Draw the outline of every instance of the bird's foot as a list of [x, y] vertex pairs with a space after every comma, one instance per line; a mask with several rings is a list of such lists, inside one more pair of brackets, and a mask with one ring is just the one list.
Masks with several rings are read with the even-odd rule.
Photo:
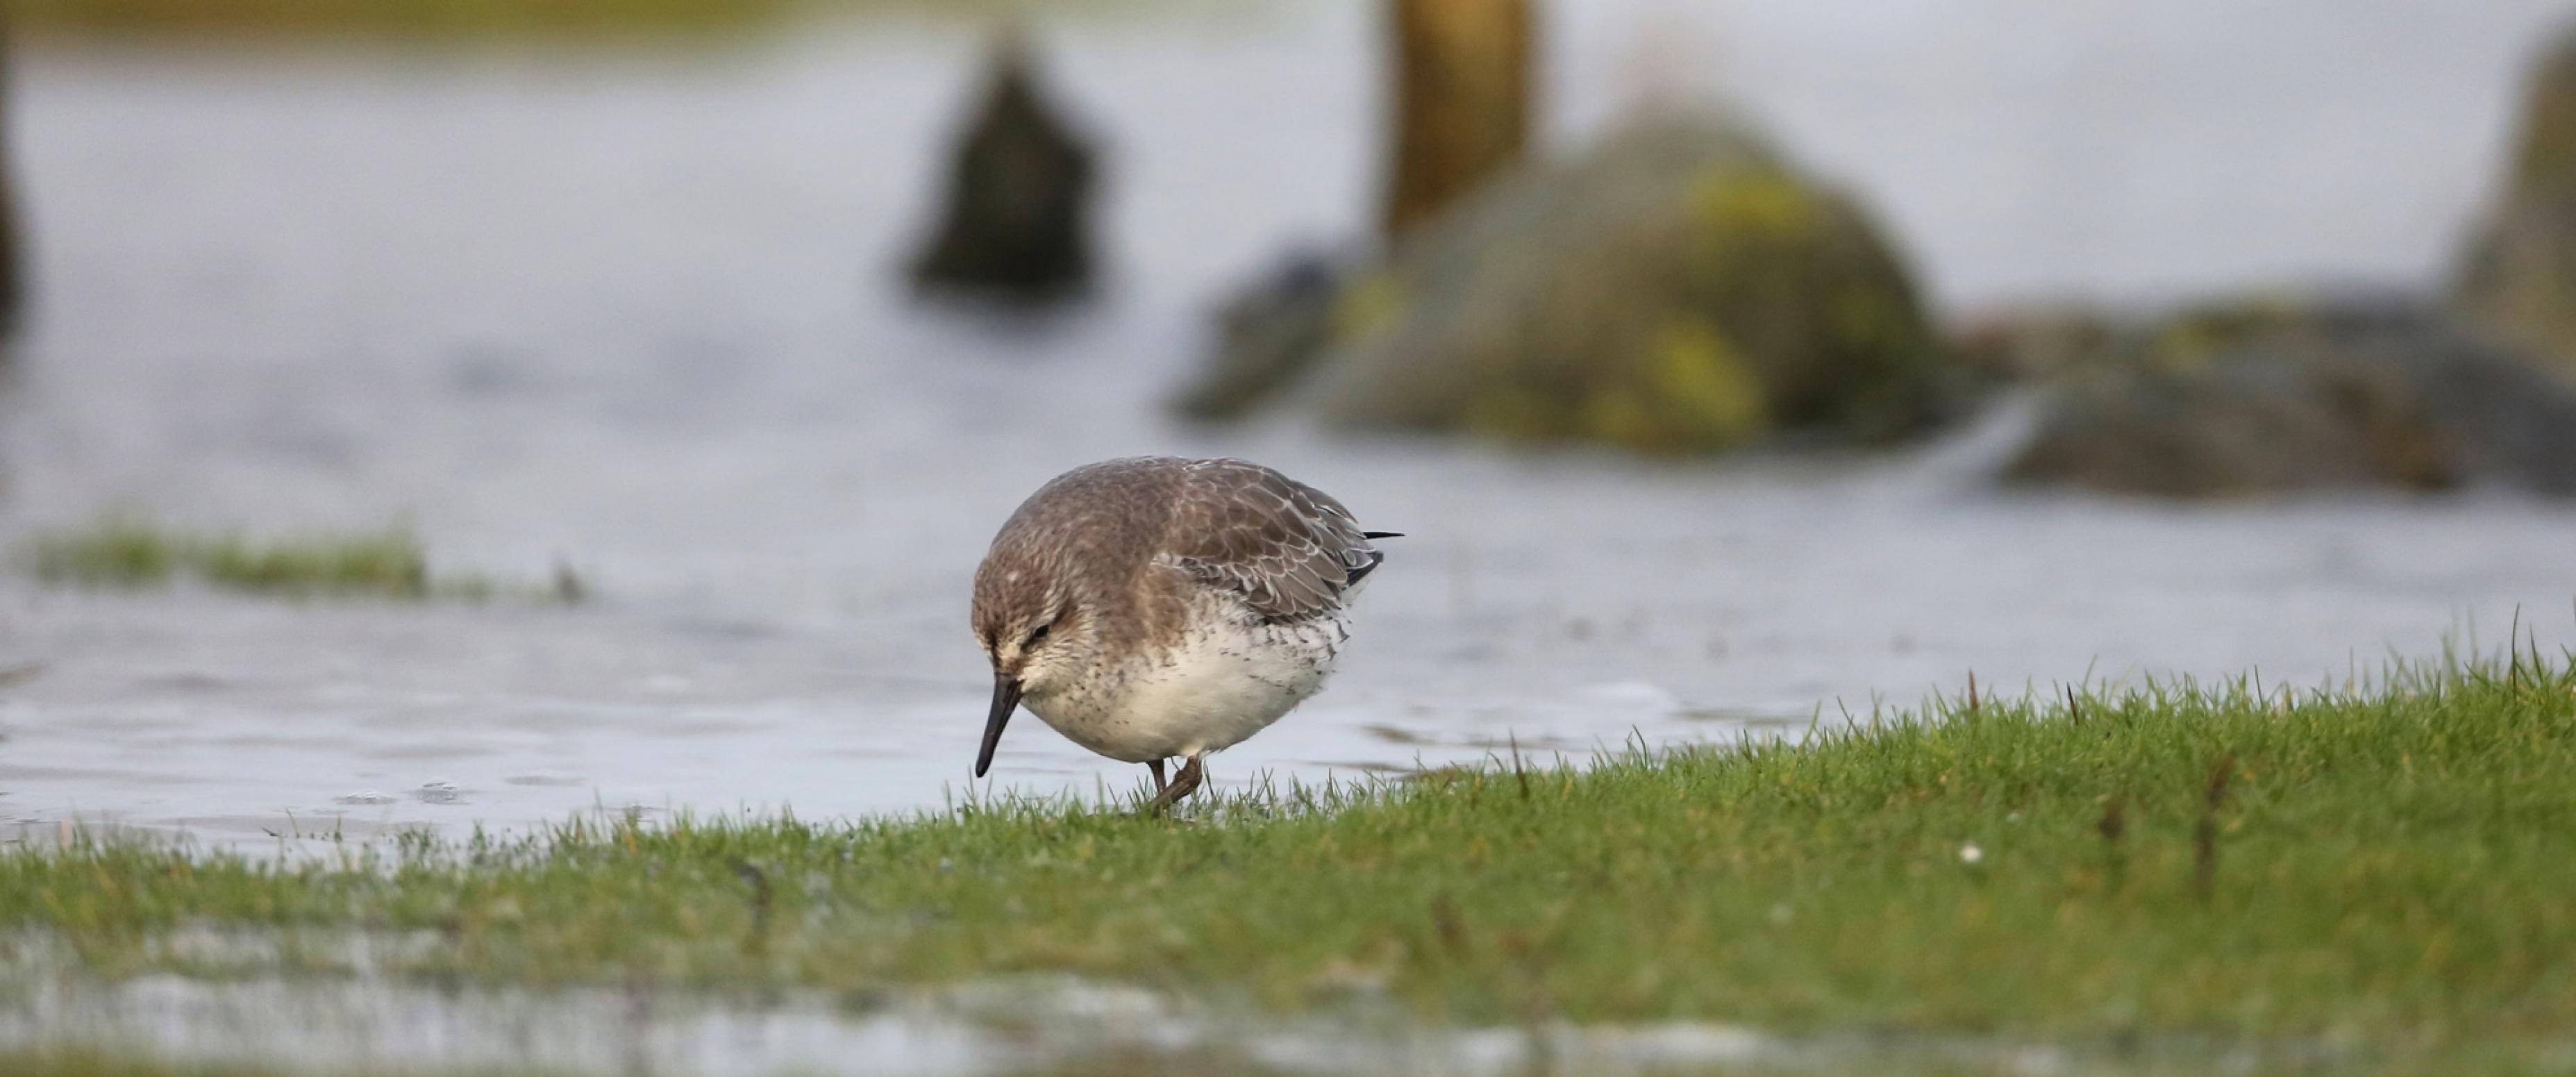
[[1149, 814], [1165, 814], [1179, 802], [1194, 793], [1201, 785], [1204, 777], [1202, 760], [1197, 757], [1191, 757], [1174, 776], [1170, 783], [1162, 788], [1147, 809]]

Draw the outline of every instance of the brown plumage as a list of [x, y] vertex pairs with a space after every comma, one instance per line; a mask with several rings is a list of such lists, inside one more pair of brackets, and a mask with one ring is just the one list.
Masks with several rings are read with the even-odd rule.
[[1243, 460], [1118, 459], [1075, 469], [1046, 484], [1006, 521], [975, 577], [971, 624], [996, 673], [996, 692], [976, 773], [983, 773], [1013, 706], [1020, 701], [1069, 738], [1107, 756], [1152, 764], [1159, 780], [1163, 758], [1188, 757], [1180, 782], [1166, 787], [1164, 804], [1198, 784], [1199, 757], [1251, 736], [1318, 689], [1347, 637], [1347, 604], [1354, 590], [1384, 559], [1371, 541], [1391, 534], [1366, 532], [1337, 500], [1269, 468]]

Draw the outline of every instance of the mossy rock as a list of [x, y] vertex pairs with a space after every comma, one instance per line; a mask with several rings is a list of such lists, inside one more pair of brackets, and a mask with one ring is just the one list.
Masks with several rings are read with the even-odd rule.
[[2003, 471], [2005, 482], [2158, 497], [2204, 499], [2370, 488], [2423, 492], [2484, 484], [2561, 495], [2576, 494], [2576, 388], [2430, 310], [2412, 312], [2380, 303], [2300, 309], [2263, 299], [2204, 308], [2112, 333], [2098, 349], [2063, 365], [2033, 437]]
[[2559, 37], [2533, 74], [2527, 88], [2519, 143], [2498, 199], [2468, 243], [2455, 288], [2456, 302], [2471, 319], [2524, 347], [2527, 353], [2561, 371], [2576, 375], [2576, 28]]
[[1958, 333], [1957, 346], [1967, 367], [1990, 380], [2049, 383], [2146, 368], [2178, 372], [2200, 368], [2248, 343], [2303, 339], [2339, 338], [2386, 329], [2418, 328], [2444, 320], [2412, 295], [2352, 293], [2321, 299], [2306, 293], [2284, 292], [2230, 296], [2142, 319], [2080, 304], [2041, 305], [1988, 312], [1969, 321]]
[[1704, 117], [1675, 116], [1626, 129], [1575, 163], [1504, 178], [1425, 227], [1387, 266], [1345, 292], [1341, 341], [1321, 374], [1321, 407], [1331, 420], [1359, 426], [1466, 430], [1508, 439], [1594, 441], [1657, 453], [1726, 449], [1777, 431], [1815, 430], [1859, 441], [1888, 440], [1923, 428], [1937, 413], [1949, 360], [1898, 260], [1871, 221], [1850, 201], [1806, 178], [1742, 131]]
[[[1593, 441], [1661, 454], [1720, 450], [1779, 433], [1814, 433], [1835, 440], [1883, 442], [1923, 429], [1942, 413], [1958, 370], [1881, 231], [1849, 199], [1806, 178], [1745, 132], [1708, 116], [1668, 115], [1627, 128], [1576, 161], [1502, 177], [1415, 231], [1386, 263], [1342, 275], [1330, 302], [1293, 311], [1297, 327], [1228, 332], [1216, 360], [1181, 400], [1184, 412], [1205, 416], [1241, 414], [1313, 368], [1307, 389], [1327, 420], [1349, 426], [1462, 431], [1515, 441]], [[1231, 311], [1282, 309], [1261, 296], [1296, 294], [1274, 282], [1236, 302]], [[1275, 344], [1285, 339], [1306, 346], [1285, 363]]]

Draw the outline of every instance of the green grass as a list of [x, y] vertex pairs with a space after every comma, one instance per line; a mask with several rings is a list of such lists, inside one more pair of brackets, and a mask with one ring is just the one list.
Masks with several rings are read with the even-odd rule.
[[1137, 6], [1092, 0], [1077, 5], [1039, 0], [8, 0], [11, 25], [35, 38], [140, 39], [198, 44], [231, 39], [362, 39], [452, 41], [679, 39], [784, 28], [800, 20], [839, 13], [905, 11], [986, 18], [1011, 11]]
[[269, 36], [499, 37], [691, 34], [764, 25], [824, 5], [818, 0], [10, 0], [14, 23], [31, 34], [106, 37]]
[[[0, 1073], [14, 1077], [306, 1077], [313, 1072], [309, 1067], [285, 1068], [158, 1061], [87, 1050], [34, 1053], [0, 1050]], [[1211, 1060], [1157, 1053], [1150, 1056], [1104, 1060], [1103, 1064], [1063, 1069], [1013, 1068], [1014, 1077], [1210, 1077], [1265, 1074], [1273, 1071], [1247, 1069], [1240, 1059]], [[540, 1077], [534, 1072], [471, 1070], [475, 1077]], [[388, 1071], [411, 1077], [422, 1077], [418, 1066], [407, 1065]], [[333, 1071], [330, 1077], [367, 1077], [375, 1071]]]
[[[488, 578], [474, 575], [432, 575], [426, 551], [410, 530], [396, 526], [373, 532], [256, 542], [234, 535], [208, 537], [181, 534], [132, 517], [110, 517], [81, 530], [40, 535], [29, 543], [26, 558], [37, 577], [52, 584], [97, 588], [135, 588], [165, 585], [184, 575], [230, 590], [293, 598], [345, 596], [406, 600], [441, 598], [483, 600], [502, 591]], [[585, 584], [561, 567], [544, 597], [571, 604], [585, 598]]]
[[[2567, 1068], [2576, 1022], [2576, 680], [2565, 662], [2523, 656], [2506, 665], [2402, 669], [2381, 689], [2293, 694], [2248, 683], [1941, 706], [1927, 716], [1826, 724], [1807, 742], [1615, 758], [1583, 772], [1511, 764], [1362, 788], [1264, 789], [1167, 820], [1072, 803], [978, 803], [925, 819], [581, 821], [526, 838], [429, 841], [283, 862], [50, 835], [0, 855], [0, 941], [0, 968], [34, 936], [100, 977], [177, 967], [196, 974], [333, 973], [351, 931], [404, 934], [391, 975], [506, 985], [612, 984], [719, 990], [800, 986], [851, 994], [1030, 970], [1073, 972], [1277, 1012], [1393, 1004], [1425, 1020], [1485, 1024], [1713, 1019], [1787, 1034], [1999, 1037], [2118, 1050], [2141, 1041], [2330, 1052], [2363, 1073]], [[219, 968], [153, 945], [178, 928], [247, 932], [276, 941], [273, 957]]]
[[19, 1077], [283, 1077], [283, 1071], [260, 1067], [160, 1062], [120, 1056], [88, 1050], [40, 1052], [0, 1051], [0, 1072]]
[[[1881, 1077], [1896, 1073], [1909, 1077], [2030, 1077], [2034, 1072], [2076, 1077], [2116, 1074], [2126, 1077], [2209, 1077], [2215, 1071], [2231, 1077], [2312, 1077], [2322, 1071], [2314, 1065], [2237, 1062], [2215, 1070], [2206, 1064], [2120, 1063], [2103, 1067], [2082, 1063], [2064, 1070], [2006, 1059], [1984, 1063], [1937, 1059], [1918, 1066], [1867, 1056], [1848, 1065], [1813, 1062], [1732, 1065], [1714, 1070], [1652, 1066], [1641, 1071], [1671, 1077], [1686, 1073], [1733, 1077]], [[1059, 1067], [1008, 1069], [1016, 1077], [1308, 1077], [1318, 1071], [1311, 1065], [1278, 1069], [1230, 1054], [1138, 1050]], [[0, 1072], [15, 1077], [311, 1077], [312, 1069], [160, 1062], [100, 1053], [0, 1054]], [[2443, 1077], [2521, 1077], [2564, 1072], [2564, 1067], [2532, 1066], [2501, 1060], [2462, 1070], [2413, 1071], [2365, 1066], [2333, 1070], [2340, 1077], [2394, 1077], [2406, 1073], [2439, 1074]], [[379, 1072], [425, 1077], [420, 1067], [407, 1065], [388, 1071], [329, 1070], [330, 1077], [368, 1077]], [[459, 1077], [541, 1077], [521, 1070], [457, 1070]], [[1571, 1070], [1541, 1067], [1529, 1071], [1536, 1075], [1566, 1074]], [[428, 1076], [450, 1072], [428, 1069]]]

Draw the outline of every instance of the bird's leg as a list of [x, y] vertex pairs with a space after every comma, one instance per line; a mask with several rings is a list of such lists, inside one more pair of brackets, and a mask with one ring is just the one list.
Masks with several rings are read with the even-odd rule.
[[1158, 758], [1148, 761], [1147, 764], [1153, 777], [1158, 795], [1168, 788], [1165, 772], [1164, 760]]
[[1191, 756], [1175, 775], [1171, 783], [1158, 794], [1152, 806], [1152, 810], [1165, 811], [1196, 791], [1202, 783], [1205, 774], [1201, 756]]

